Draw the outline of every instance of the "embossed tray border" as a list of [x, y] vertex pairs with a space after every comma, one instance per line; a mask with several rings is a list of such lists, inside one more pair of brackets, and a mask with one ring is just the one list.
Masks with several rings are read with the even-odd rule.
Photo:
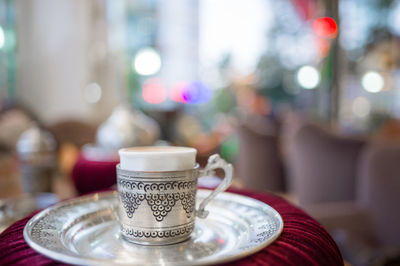
[[[23, 232], [24, 238], [28, 245], [39, 253], [57, 261], [65, 262], [70, 264], [81, 265], [109, 265], [110, 262], [99, 259], [91, 258], [85, 258], [76, 254], [64, 247], [63, 251], [71, 254], [65, 254], [46, 248], [32, 240], [30, 236], [30, 232], [32, 225], [51, 212], [64, 207], [94, 201], [100, 199], [113, 198], [118, 196], [117, 191], [111, 191], [109, 192], [102, 192], [64, 201], [56, 204], [40, 212], [31, 218], [26, 225]], [[254, 205], [258, 205], [273, 213], [279, 224], [279, 228], [272, 237], [268, 238], [261, 236], [257, 239], [259, 240], [254, 243], [239, 248], [243, 251], [235, 255], [222, 256], [216, 261], [208, 261], [206, 258], [199, 261], [199, 265], [221, 264], [244, 258], [261, 250], [275, 241], [281, 234], [284, 226], [282, 218], [276, 210], [267, 204], [258, 200], [245, 196], [228, 192], [223, 192], [217, 197], [216, 201], [222, 197], [228, 202], [230, 197], [243, 204], [243, 200]], [[210, 193], [211, 191], [199, 188], [198, 193]], [[60, 234], [58, 244], [63, 245]]]

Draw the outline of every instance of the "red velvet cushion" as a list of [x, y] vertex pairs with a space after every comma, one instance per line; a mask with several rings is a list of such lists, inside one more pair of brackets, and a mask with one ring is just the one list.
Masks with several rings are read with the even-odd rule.
[[[343, 265], [343, 261], [337, 246], [331, 237], [321, 225], [301, 210], [279, 197], [273, 195], [257, 193], [233, 189], [229, 191], [255, 198], [268, 204], [277, 210], [281, 215], [284, 221], [284, 229], [282, 235], [273, 243], [261, 251], [251, 256], [229, 264], [230, 265], [338, 265]], [[33, 215], [31, 215], [15, 223], [0, 235], [0, 265], [56, 265], [60, 264], [37, 253], [28, 246], [24, 240], [23, 235], [24, 226]]]
[[93, 161], [89, 160], [82, 156], [80, 156], [77, 161], [73, 169], [72, 174], [72, 180], [77, 190], [80, 194], [84, 194], [108, 188], [116, 183], [116, 165], [120, 162], [116, 161]]

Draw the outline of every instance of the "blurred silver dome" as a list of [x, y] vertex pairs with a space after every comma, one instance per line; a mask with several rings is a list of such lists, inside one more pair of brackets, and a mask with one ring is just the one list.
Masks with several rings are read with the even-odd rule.
[[22, 133], [17, 143], [16, 147], [20, 163], [19, 167], [22, 180], [22, 185], [23, 191], [29, 193], [46, 192], [51, 190], [52, 180], [56, 166], [56, 142], [53, 136], [48, 132], [40, 128], [37, 124], [33, 124], [31, 127]]
[[97, 143], [100, 147], [117, 150], [117, 149], [125, 147], [138, 146], [153, 145], [158, 139], [160, 135], [160, 129], [158, 123], [138, 110], [132, 108], [126, 105], [118, 105], [113, 111], [109, 118], [103, 123], [100, 126], [97, 133]]
[[17, 143], [16, 148], [19, 155], [22, 156], [34, 153], [47, 152], [54, 152], [56, 149], [56, 142], [53, 136], [48, 132], [42, 129], [36, 124], [34, 123], [32, 126], [22, 133]]

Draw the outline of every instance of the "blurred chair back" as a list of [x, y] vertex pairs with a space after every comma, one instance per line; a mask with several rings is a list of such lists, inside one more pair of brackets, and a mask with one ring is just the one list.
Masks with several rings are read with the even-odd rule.
[[316, 125], [310, 124], [304, 124], [294, 136], [293, 142], [290, 148], [288, 165], [290, 173], [289, 182], [290, 188], [301, 204], [310, 204], [322, 202], [355, 200], [355, 182], [359, 153], [364, 145], [364, 141], [359, 139], [353, 139], [335, 135]]
[[272, 122], [264, 121], [262, 124], [257, 122], [252, 125], [248, 123], [243, 124], [238, 127], [238, 132], [240, 143], [240, 149], [239, 156], [236, 161], [235, 168], [240, 182], [245, 188], [260, 191], [269, 191], [280, 192], [284, 190], [284, 180], [282, 163], [279, 149], [279, 145], [277, 131], [277, 126]]
[[368, 146], [364, 151], [360, 161], [360, 169], [357, 189], [358, 203], [367, 210], [373, 224], [374, 231], [378, 239], [385, 246], [395, 246], [400, 247], [400, 155], [400, 143], [376, 143]]
[[76, 120], [64, 120], [66, 121], [61, 121], [54, 124], [48, 127], [49, 131], [54, 135], [56, 139], [59, 144], [67, 143], [71, 143], [75, 145], [79, 148], [86, 144], [95, 142], [97, 127], [91, 124], [84, 122]]
[[3, 151], [15, 151], [16, 145], [22, 133], [29, 128], [34, 120], [32, 119], [33, 115], [32, 115], [25, 110], [17, 107], [13, 108], [0, 111], [0, 149]]

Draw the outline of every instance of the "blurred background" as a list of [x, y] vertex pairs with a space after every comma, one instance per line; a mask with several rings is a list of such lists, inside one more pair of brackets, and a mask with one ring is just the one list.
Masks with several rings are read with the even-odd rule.
[[[56, 0], [0, 0], [0, 196], [4, 223], [9, 222], [14, 214], [6, 213], [7, 202], [40, 192], [50, 202], [109, 187], [115, 183], [115, 165], [118, 161], [117, 150], [122, 147], [145, 145], [178, 145], [195, 147], [198, 151], [198, 162], [203, 165], [210, 154], [217, 152], [236, 166], [235, 186], [245, 189], [279, 193], [304, 209], [328, 229], [339, 245], [346, 261], [354, 265], [400, 265], [400, 231], [400, 102], [400, 2], [388, 0], [218, 0], [120, 0]], [[210, 179], [202, 185], [211, 186], [218, 182], [218, 178]]]

